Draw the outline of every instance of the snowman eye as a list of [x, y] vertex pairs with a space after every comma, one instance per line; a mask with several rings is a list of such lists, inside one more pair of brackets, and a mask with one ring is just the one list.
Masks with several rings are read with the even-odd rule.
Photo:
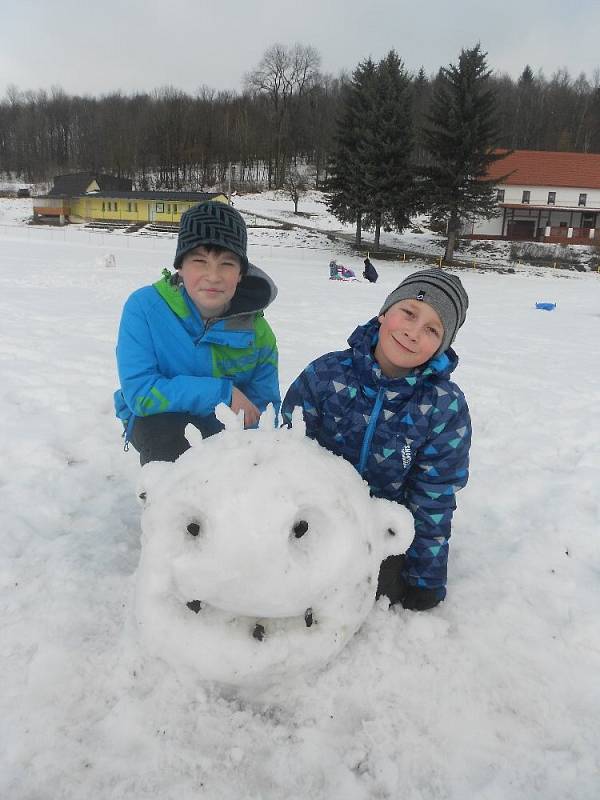
[[300, 520], [294, 524], [292, 528], [295, 537], [299, 539], [306, 534], [309, 529], [309, 523], [305, 520]]
[[200, 524], [196, 521], [191, 521], [187, 526], [187, 531], [191, 536], [196, 537], [198, 536], [201, 530]]

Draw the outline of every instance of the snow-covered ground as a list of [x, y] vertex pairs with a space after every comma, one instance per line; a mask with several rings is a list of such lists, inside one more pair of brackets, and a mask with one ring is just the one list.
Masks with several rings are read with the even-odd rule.
[[[311, 800], [391, 798], [409, 800], [594, 800], [600, 795], [600, 509], [600, 427], [596, 418], [600, 397], [597, 345], [600, 322], [600, 277], [596, 274], [534, 269], [508, 274], [461, 270], [472, 305], [456, 346], [462, 361], [455, 375], [470, 403], [474, 430], [471, 482], [459, 495], [451, 545], [448, 599], [431, 612], [414, 613], [377, 604], [356, 636], [328, 668], [247, 696], [181, 677], [137, 647], [131, 618], [133, 585], [140, 554], [140, 509], [134, 496], [139, 473], [135, 452], [123, 453], [111, 395], [115, 386], [114, 341], [122, 304], [131, 290], [151, 281], [173, 260], [174, 238], [25, 227], [27, 201], [0, 200], [0, 516], [1, 690], [0, 699], [0, 796], [17, 800], [108, 798]], [[273, 276], [281, 292], [267, 315], [279, 339], [282, 390], [312, 357], [343, 345], [356, 324], [373, 316], [389, 291], [416, 266], [408, 262], [376, 261], [379, 283], [327, 281], [332, 256], [359, 271], [361, 258], [317, 233], [258, 230], [250, 233], [251, 258]], [[557, 302], [555, 312], [535, 310], [536, 300]]]
[[[326, 208], [326, 196], [321, 192], [309, 191], [301, 198], [298, 209], [299, 215], [294, 214], [293, 205], [283, 191], [265, 191], [259, 194], [241, 195], [235, 201], [238, 209], [251, 211], [294, 224], [312, 226], [320, 230], [354, 236], [354, 226], [340, 223]], [[412, 254], [419, 254], [437, 261], [444, 252], [445, 240], [442, 235], [432, 232], [428, 227], [428, 216], [415, 218], [411, 227], [400, 233], [382, 231], [380, 240], [382, 245]], [[519, 269], [529, 260], [519, 255], [516, 259], [511, 259], [511, 243], [504, 241], [477, 241], [461, 240], [456, 251], [456, 258], [476, 268], [494, 267]], [[572, 269], [575, 263], [579, 269], [596, 270], [600, 264], [600, 254], [596, 247], [580, 246], [563, 247], [555, 244], [539, 244], [538, 249], [550, 265], [554, 264], [556, 268]], [[363, 242], [366, 249], [373, 240], [373, 231], [364, 230]]]

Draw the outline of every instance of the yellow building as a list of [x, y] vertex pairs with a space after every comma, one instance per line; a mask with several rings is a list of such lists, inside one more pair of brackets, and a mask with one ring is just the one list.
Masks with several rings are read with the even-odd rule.
[[110, 176], [87, 173], [55, 176], [53, 189], [46, 196], [33, 198], [33, 216], [39, 221], [53, 221], [81, 223], [94, 221], [121, 224], [137, 224], [158, 223], [178, 225], [183, 212], [202, 201], [211, 200], [228, 203], [226, 195], [222, 193], [160, 191], [133, 191], [130, 180]]
[[172, 191], [136, 192], [101, 191], [70, 199], [69, 221], [74, 222], [102, 221], [113, 222], [178, 224], [182, 213], [202, 201], [211, 200], [227, 203], [227, 197], [222, 193], [176, 192]]

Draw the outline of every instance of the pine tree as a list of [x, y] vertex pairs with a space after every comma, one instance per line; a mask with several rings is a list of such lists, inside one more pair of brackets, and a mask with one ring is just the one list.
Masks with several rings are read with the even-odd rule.
[[499, 137], [494, 90], [490, 81], [491, 71], [487, 68], [486, 55], [477, 44], [474, 48], [461, 51], [458, 64], [441, 69], [433, 93], [431, 111], [427, 116], [427, 124], [423, 132], [425, 145], [432, 158], [432, 166], [427, 168], [424, 185], [424, 201], [434, 217], [444, 216], [447, 220], [448, 237], [444, 259], [448, 262], [452, 260], [461, 221], [471, 220], [477, 217], [490, 218], [497, 214], [494, 189], [496, 181], [485, 179], [490, 165], [506, 155], [493, 152]]
[[378, 248], [382, 224], [386, 228], [401, 231], [409, 224], [411, 214], [415, 211], [416, 197], [411, 159], [414, 144], [412, 114], [411, 81], [398, 55], [393, 50], [377, 65], [374, 100], [368, 125], [363, 132], [363, 140], [359, 149], [367, 188], [365, 218], [366, 226], [375, 228], [374, 247]]
[[329, 179], [327, 185], [329, 196], [328, 208], [341, 222], [356, 222], [356, 245], [360, 246], [362, 235], [362, 219], [364, 214], [367, 188], [364, 177], [364, 166], [361, 160], [360, 148], [364, 133], [370, 123], [375, 89], [376, 68], [371, 58], [359, 64], [353, 73], [351, 82], [344, 88], [333, 151], [329, 165]]

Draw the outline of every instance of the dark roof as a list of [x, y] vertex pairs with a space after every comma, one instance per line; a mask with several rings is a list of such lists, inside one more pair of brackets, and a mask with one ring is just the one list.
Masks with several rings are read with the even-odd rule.
[[104, 191], [117, 190], [124, 191], [131, 190], [132, 186], [132, 180], [104, 174], [98, 174], [90, 172], [81, 172], [54, 176], [54, 183], [53, 187], [48, 194], [48, 196], [74, 196], [84, 194], [90, 183], [95, 180], [98, 184], [99, 188]]
[[488, 178], [497, 179], [509, 175], [500, 183], [510, 185], [587, 188], [594, 189], [600, 188], [600, 154], [523, 150], [517, 150], [502, 159], [491, 164], [488, 173]]

